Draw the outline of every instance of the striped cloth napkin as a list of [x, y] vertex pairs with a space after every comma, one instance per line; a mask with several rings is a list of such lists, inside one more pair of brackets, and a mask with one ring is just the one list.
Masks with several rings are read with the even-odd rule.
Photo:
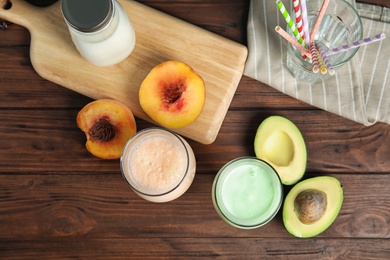
[[[275, 32], [276, 25], [286, 28], [286, 22], [278, 10], [274, 0], [267, 1], [261, 0], [251, 0], [247, 29], [249, 54], [244, 73], [245, 75], [258, 80], [290, 96], [322, 109], [368, 126], [378, 122], [390, 123], [390, 15], [390, 9], [373, 5], [358, 3], [352, 0], [346, 0], [355, 6], [362, 19], [363, 25], [363, 38], [382, 33], [386, 33], [387, 39], [361, 47], [353, 59], [338, 70], [334, 76], [311, 84], [295, 80], [286, 66], [286, 52], [287, 42]], [[289, 11], [292, 1], [284, 0], [284, 4]]]

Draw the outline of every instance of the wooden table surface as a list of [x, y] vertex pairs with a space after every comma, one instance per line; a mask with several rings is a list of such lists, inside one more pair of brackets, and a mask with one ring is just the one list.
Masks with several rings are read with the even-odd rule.
[[[243, 259], [316, 259], [389, 259], [390, 252], [390, 125], [380, 123], [367, 127], [313, 107], [283, 94], [264, 84], [243, 76], [216, 141], [210, 145], [203, 145], [189, 140], [197, 159], [197, 173], [192, 186], [182, 197], [169, 203], [155, 205], [140, 198], [128, 187], [121, 174], [118, 160], [104, 160], [93, 157], [85, 149], [85, 134], [76, 126], [76, 115], [81, 108], [93, 100], [40, 78], [31, 66], [29, 55], [30, 35], [26, 29], [17, 25], [12, 25], [0, 32], [0, 259], [119, 259], [215, 257]], [[317, 237], [306, 239], [295, 238], [285, 230], [280, 212], [272, 221], [263, 227], [252, 230], [241, 230], [230, 226], [220, 219], [213, 207], [211, 199], [211, 185], [217, 171], [228, 161], [241, 156], [254, 155], [253, 146], [254, 136], [259, 123], [270, 115], [283, 115], [297, 124], [306, 140], [308, 155], [306, 178], [323, 175], [338, 177], [344, 188], [344, 204], [338, 217], [332, 226]], [[246, 44], [246, 23], [250, 0], [172, 0], [142, 0], [140, 2], [240, 43]], [[390, 6], [389, 0], [365, 0], [367, 2]], [[137, 118], [139, 130], [153, 125]]]

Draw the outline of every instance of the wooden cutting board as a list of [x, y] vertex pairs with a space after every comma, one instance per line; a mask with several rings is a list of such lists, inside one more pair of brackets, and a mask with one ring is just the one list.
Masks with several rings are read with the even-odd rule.
[[138, 90], [141, 83], [151, 69], [160, 63], [169, 60], [177, 60], [187, 63], [204, 79], [206, 87], [206, 101], [203, 111], [196, 121], [185, 127], [178, 129], [171, 129], [177, 133], [204, 144], [211, 144], [216, 138], [242, 75], [247, 55], [247, 48], [237, 43], [134, 1], [118, 0], [127, 12], [136, 32], [136, 45], [132, 54], [124, 61], [116, 65], [108, 67], [98, 67], [91, 64], [82, 59], [73, 44], [60, 10], [60, 1], [46, 8], [35, 7], [23, 1], [11, 1], [11, 7], [5, 7], [7, 0], [0, 0], [0, 18], [18, 24], [27, 28], [31, 35], [30, 57], [33, 67], [40, 76], [50, 81], [94, 99], [109, 98], [115, 99], [127, 104], [137, 117], [153, 122], [143, 111], [139, 104], [138, 97]]

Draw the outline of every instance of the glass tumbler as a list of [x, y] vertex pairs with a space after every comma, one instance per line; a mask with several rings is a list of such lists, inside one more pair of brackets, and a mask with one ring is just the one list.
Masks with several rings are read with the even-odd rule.
[[[357, 41], [362, 39], [363, 33], [363, 27], [361, 19], [357, 12], [351, 4], [343, 0], [331, 0], [327, 8], [324, 16], [314, 39], [323, 49], [324, 51]], [[311, 61], [302, 58], [302, 53], [288, 42], [287, 51], [287, 59], [286, 63], [288, 68], [296, 79], [307, 82], [312, 83], [321, 78], [325, 78], [331, 76], [328, 74], [314, 73], [312, 70], [312, 65]], [[352, 59], [357, 52], [359, 48], [353, 48], [351, 50], [328, 56], [330, 62], [335, 70], [345, 64]], [[309, 31], [311, 32], [322, 6], [323, 0], [307, 0], [307, 14], [309, 26]], [[295, 21], [295, 14], [293, 8], [290, 13], [293, 20]], [[293, 35], [288, 27], [286, 31]]]
[[168, 130], [157, 127], [140, 130], [128, 141], [123, 150], [120, 163], [123, 176], [135, 193], [144, 199], [153, 202], [159, 203], [172, 201], [185, 193], [190, 186], [194, 178], [196, 169], [196, 160], [192, 149], [188, 143], [180, 136]]
[[253, 229], [263, 226], [274, 218], [281, 206], [283, 199], [283, 187], [278, 174], [268, 163], [255, 157], [241, 157], [229, 162], [220, 169], [214, 180], [212, 188], [212, 198], [215, 209], [221, 218], [227, 223], [237, 228], [244, 229]]

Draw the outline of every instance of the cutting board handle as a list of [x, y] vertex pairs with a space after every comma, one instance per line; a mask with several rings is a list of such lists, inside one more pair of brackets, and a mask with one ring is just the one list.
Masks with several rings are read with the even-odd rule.
[[15, 1], [11, 0], [0, 0], [0, 18], [7, 21], [26, 27], [30, 31], [35, 28], [37, 23], [45, 22], [45, 12], [49, 8], [54, 8], [53, 6], [45, 7], [45, 8], [33, 6], [33, 5], [23, 0], [19, 0]]

